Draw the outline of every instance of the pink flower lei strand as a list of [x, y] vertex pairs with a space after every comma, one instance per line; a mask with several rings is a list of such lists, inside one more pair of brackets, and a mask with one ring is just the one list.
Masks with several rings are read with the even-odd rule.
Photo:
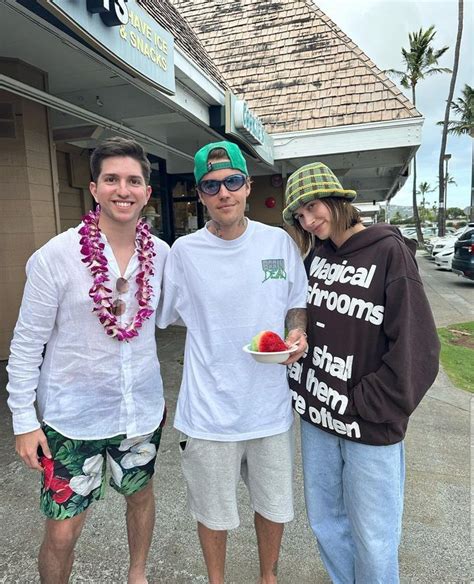
[[113, 313], [112, 290], [105, 285], [109, 280], [108, 263], [103, 251], [105, 246], [101, 241], [99, 224], [100, 207], [95, 212], [91, 211], [82, 218], [83, 226], [79, 229], [82, 260], [88, 267], [93, 277], [93, 284], [89, 291], [89, 295], [92, 299], [94, 304], [93, 313], [95, 311], [108, 336], [115, 337], [119, 341], [128, 341], [136, 336], [144, 321], [148, 319], [154, 312], [149, 303], [154, 292], [148, 278], [154, 274], [153, 268], [154, 246], [148, 226], [144, 220], [140, 220], [137, 224], [136, 233], [136, 249], [138, 253], [139, 267], [139, 272], [136, 277], [138, 289], [135, 295], [138, 301], [139, 307], [131, 322], [122, 327], [118, 323], [117, 317]]

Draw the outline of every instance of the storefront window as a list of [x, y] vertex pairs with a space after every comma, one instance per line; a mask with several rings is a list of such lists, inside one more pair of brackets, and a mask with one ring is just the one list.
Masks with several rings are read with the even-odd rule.
[[194, 186], [194, 179], [191, 177], [183, 176], [181, 177], [175, 177], [174, 186], [172, 190], [172, 194], [174, 211], [174, 217], [175, 237], [179, 237], [193, 232], [203, 226], [203, 211], [202, 206], [199, 202]]
[[161, 202], [160, 198], [152, 195], [149, 200], [148, 204], [146, 206], [143, 210], [143, 215], [146, 221], [150, 227], [150, 230], [155, 236], [163, 238], [163, 226], [161, 210]]
[[152, 163], [150, 182], [152, 189], [152, 193], [147, 205], [143, 210], [142, 214], [150, 227], [152, 234], [166, 241], [168, 236], [166, 221], [166, 210], [163, 204], [166, 199], [166, 191], [167, 187], [166, 178], [166, 165], [165, 161], [148, 153], [149, 158]]
[[197, 205], [196, 201], [179, 201], [174, 200], [175, 218], [175, 229], [176, 237], [188, 234], [198, 229]]
[[[149, 155], [153, 162], [150, 183], [152, 187], [152, 195], [143, 211], [143, 215], [148, 223], [153, 234], [167, 242], [171, 245], [175, 239], [193, 232], [202, 227], [206, 219], [204, 207], [200, 203], [197, 197], [193, 175], [171, 175], [166, 173], [166, 168], [160, 158], [153, 161], [153, 157]], [[161, 167], [157, 168], [156, 160], [161, 163]]]

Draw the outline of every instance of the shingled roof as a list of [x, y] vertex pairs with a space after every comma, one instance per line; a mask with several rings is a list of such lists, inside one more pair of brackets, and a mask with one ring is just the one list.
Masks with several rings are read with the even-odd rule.
[[188, 57], [189, 57], [219, 85], [224, 89], [228, 89], [229, 87], [219, 70], [216, 64], [209, 55], [194, 31], [187, 22], [169, 0], [161, 0], [157, 2], [154, 0], [137, 0], [139, 5], [141, 5], [153, 18], [156, 21], [173, 35], [176, 46], [179, 46]]
[[179, 12], [186, 18], [236, 94], [246, 100], [251, 108], [260, 118], [269, 132], [293, 132], [364, 123], [419, 117], [418, 111], [387, 76], [310, 0], [171, 0]]

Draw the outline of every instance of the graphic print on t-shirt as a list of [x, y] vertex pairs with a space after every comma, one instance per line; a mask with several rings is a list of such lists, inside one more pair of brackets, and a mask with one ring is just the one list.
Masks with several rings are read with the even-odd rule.
[[262, 283], [270, 279], [281, 279], [286, 280], [287, 276], [285, 268], [285, 259], [263, 259], [262, 262], [262, 267], [264, 274], [264, 278]]

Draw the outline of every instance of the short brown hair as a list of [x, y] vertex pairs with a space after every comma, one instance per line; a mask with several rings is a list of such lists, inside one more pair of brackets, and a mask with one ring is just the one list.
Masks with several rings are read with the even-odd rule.
[[90, 158], [90, 169], [93, 182], [97, 182], [99, 176], [102, 169], [102, 163], [105, 158], [120, 156], [133, 158], [141, 165], [143, 176], [147, 185], [149, 184], [151, 172], [151, 165], [142, 146], [134, 140], [117, 136], [104, 141], [95, 148]]
[[[349, 201], [339, 197], [327, 197], [319, 199], [329, 210], [331, 215], [332, 226], [336, 234], [342, 233], [348, 229], [361, 222], [360, 214], [357, 208], [352, 205]], [[293, 226], [294, 237], [299, 248], [304, 256], [314, 247], [319, 247], [321, 240], [304, 229], [296, 219]]]

